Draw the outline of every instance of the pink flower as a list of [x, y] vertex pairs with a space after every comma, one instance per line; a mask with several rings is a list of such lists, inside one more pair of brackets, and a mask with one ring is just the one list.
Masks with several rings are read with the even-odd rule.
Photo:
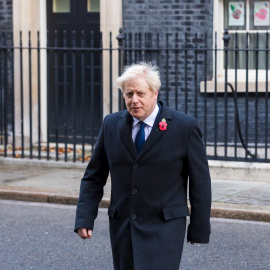
[[241, 14], [241, 11], [237, 9], [237, 10], [234, 11], [232, 16], [233, 16], [234, 19], [239, 19]]
[[267, 15], [267, 10], [263, 8], [261, 8], [258, 13], [255, 14], [255, 17], [257, 17], [261, 20], [265, 20], [265, 19]]
[[163, 118], [162, 120], [159, 124], [159, 129], [163, 131], [165, 131], [167, 128], [167, 124], [165, 119], [165, 122]]

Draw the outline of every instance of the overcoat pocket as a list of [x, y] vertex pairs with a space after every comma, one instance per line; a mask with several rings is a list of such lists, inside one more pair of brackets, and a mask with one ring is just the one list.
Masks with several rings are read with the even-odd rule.
[[116, 212], [116, 206], [112, 206], [110, 205], [108, 209], [108, 215], [113, 218], [114, 217], [115, 217], [117, 213]]
[[163, 212], [164, 218], [165, 220], [169, 220], [178, 218], [182, 217], [189, 216], [189, 211], [188, 206], [184, 204], [185, 205], [179, 205], [163, 208]]

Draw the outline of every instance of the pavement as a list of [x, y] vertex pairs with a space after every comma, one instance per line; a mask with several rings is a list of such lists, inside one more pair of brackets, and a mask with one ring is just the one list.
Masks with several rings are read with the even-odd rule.
[[[80, 181], [84, 173], [87, 163], [72, 162], [32, 160], [26, 159], [0, 158], [0, 199], [5, 200], [15, 200], [37, 202], [64, 204], [76, 205], [79, 193]], [[270, 177], [266, 177], [263, 181], [212, 179], [212, 204], [211, 217], [217, 217], [250, 220], [265, 222], [270, 222]], [[110, 195], [111, 183], [109, 177], [107, 183], [104, 189], [104, 195], [99, 207], [108, 207], [110, 200]]]

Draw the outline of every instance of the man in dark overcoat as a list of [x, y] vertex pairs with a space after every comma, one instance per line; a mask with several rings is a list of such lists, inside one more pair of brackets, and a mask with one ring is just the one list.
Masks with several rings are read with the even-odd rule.
[[187, 203], [187, 188], [189, 182], [189, 197], [191, 206], [190, 217], [187, 234], [187, 241], [191, 243], [208, 243], [210, 234], [211, 184], [207, 159], [201, 133], [196, 119], [168, 108], [163, 102], [157, 102], [158, 92], [160, 86], [159, 71], [150, 64], [140, 63], [127, 67], [122, 75], [116, 81], [118, 87], [122, 89], [127, 109], [105, 117], [90, 161], [81, 182], [80, 195], [77, 207], [75, 230], [82, 239], [91, 238], [99, 203], [103, 195], [103, 188], [106, 183], [109, 172], [111, 177], [111, 200], [108, 210], [111, 242], [114, 266], [114, 270], [178, 270], [180, 264], [186, 227], [186, 217], [190, 215]]

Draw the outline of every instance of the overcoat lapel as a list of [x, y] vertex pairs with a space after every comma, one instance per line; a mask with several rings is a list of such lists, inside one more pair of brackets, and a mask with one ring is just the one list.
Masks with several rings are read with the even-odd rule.
[[134, 143], [132, 139], [131, 132], [131, 126], [132, 118], [128, 112], [127, 111], [123, 111], [123, 113], [121, 114], [119, 122], [120, 122], [119, 127], [120, 136], [123, 142], [126, 146], [126, 147], [131, 154], [135, 161], [137, 155]]
[[161, 106], [161, 110], [159, 114], [156, 119], [152, 129], [138, 156], [137, 154], [134, 143], [131, 136], [132, 118], [128, 112], [124, 110], [120, 117], [120, 121], [119, 128], [120, 136], [123, 142], [126, 146], [126, 147], [134, 159], [135, 160], [137, 160], [143, 156], [146, 152], [150, 150], [154, 143], [162, 136], [167, 132], [167, 130], [163, 131], [159, 130], [159, 122], [164, 118], [168, 121], [172, 119], [171, 113], [169, 108], [163, 103], [159, 102]]
[[[171, 120], [172, 118], [170, 110], [163, 102], [159, 102], [161, 106], [161, 110], [159, 114], [156, 118], [155, 122], [152, 129], [139, 154], [137, 157], [137, 159], [141, 158], [146, 152], [150, 150], [154, 143], [156, 143], [158, 139], [159, 139], [168, 131], [166, 130], [163, 131], [159, 130], [159, 122], [164, 118], [167, 120]], [[168, 127], [169, 129], [169, 124]]]

